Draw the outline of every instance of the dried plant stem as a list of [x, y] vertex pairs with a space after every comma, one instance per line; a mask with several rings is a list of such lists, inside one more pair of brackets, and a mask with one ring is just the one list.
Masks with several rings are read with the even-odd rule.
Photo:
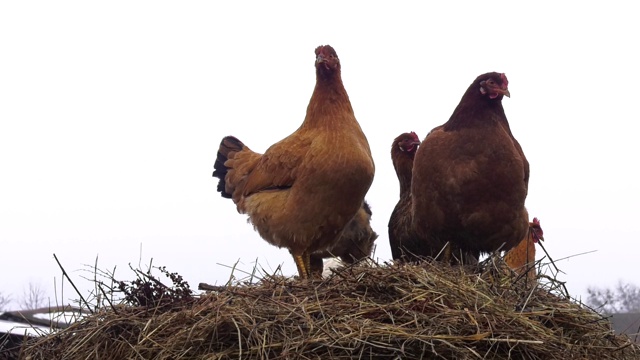
[[77, 288], [72, 280], [68, 275], [66, 271], [63, 266], [62, 266], [55, 253], [54, 252], [53, 256], [62, 272], [64, 277], [66, 277], [69, 282], [72, 286], [80, 298], [83, 304], [85, 305], [89, 312], [93, 314], [94, 312], [90, 307], [88, 303]]

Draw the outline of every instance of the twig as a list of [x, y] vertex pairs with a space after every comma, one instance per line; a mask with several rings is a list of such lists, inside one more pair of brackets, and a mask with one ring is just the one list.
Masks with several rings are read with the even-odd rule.
[[198, 290], [209, 291], [221, 292], [227, 290], [228, 288], [228, 286], [227, 285], [223, 286], [218, 286], [212, 285], [205, 283], [199, 283], [198, 286]]
[[104, 296], [105, 299], [110, 306], [113, 311], [117, 314], [118, 312], [116, 308], [114, 306], [112, 302], [109, 298], [107, 294], [102, 287], [102, 283], [101, 281], [98, 285], [97, 283], [97, 287], [101, 292]]
[[53, 256], [62, 271], [64, 277], [65, 276], [66, 277], [76, 292], [91, 314], [95, 313], [94, 312], [89, 306], [88, 302], [87, 302], [79, 291], [78, 289], [68, 275], [66, 271], [62, 266], [57, 257], [55, 253], [54, 252]]

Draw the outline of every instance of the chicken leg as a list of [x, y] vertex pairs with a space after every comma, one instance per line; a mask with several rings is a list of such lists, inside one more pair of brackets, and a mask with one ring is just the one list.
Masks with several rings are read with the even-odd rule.
[[452, 254], [452, 250], [450, 242], [447, 242], [443, 250], [442, 259], [444, 263], [450, 264], [451, 262]]
[[308, 251], [304, 251], [301, 255], [292, 254], [293, 258], [298, 270], [299, 275], [301, 279], [309, 279], [310, 277], [311, 266], [310, 263], [310, 254]]

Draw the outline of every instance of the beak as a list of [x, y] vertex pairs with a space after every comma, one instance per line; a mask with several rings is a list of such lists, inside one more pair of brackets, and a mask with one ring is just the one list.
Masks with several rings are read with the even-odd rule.
[[502, 92], [503, 94], [504, 95], [510, 98], [510, 93], [508, 89], [506, 89]]
[[544, 236], [542, 235], [538, 235], [538, 233], [536, 229], [530, 228], [531, 235], [532, 237], [535, 241], [536, 242], [544, 241]]
[[412, 145], [419, 145], [422, 143], [419, 141], [416, 141], [412, 142]]
[[316, 59], [316, 63], [321, 63], [325, 60], [324, 59], [322, 55], [318, 55]]

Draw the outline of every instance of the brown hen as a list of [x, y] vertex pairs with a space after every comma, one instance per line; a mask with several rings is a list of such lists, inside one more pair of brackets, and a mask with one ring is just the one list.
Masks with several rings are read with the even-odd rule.
[[529, 228], [524, 239], [519, 242], [518, 245], [509, 250], [505, 255], [504, 258], [505, 263], [513, 270], [520, 275], [525, 274], [526, 277], [531, 280], [535, 280], [537, 276], [535, 266], [535, 244], [540, 241], [544, 241], [543, 232], [540, 223], [540, 221], [536, 218], [529, 224]]
[[369, 204], [365, 201], [360, 209], [351, 221], [347, 224], [338, 241], [330, 247], [324, 250], [315, 252], [311, 254], [311, 272], [314, 277], [321, 277], [324, 267], [323, 258], [339, 257], [344, 263], [351, 264], [369, 257], [372, 253], [374, 242], [378, 237], [378, 234], [371, 228], [370, 224], [372, 213]]
[[412, 184], [414, 227], [421, 237], [442, 245], [450, 244], [444, 258], [449, 261], [452, 247], [476, 258], [482, 253], [488, 253], [499, 249], [507, 251], [523, 239], [529, 226], [528, 215], [524, 205], [528, 190], [529, 164], [519, 144], [511, 132], [502, 104], [503, 95], [509, 96], [507, 77], [503, 74], [493, 72], [478, 76], [468, 88], [449, 120], [444, 124], [432, 130], [422, 143], [415, 157]]
[[308, 278], [310, 274], [310, 253], [328, 248], [335, 243], [346, 225], [360, 209], [374, 176], [374, 165], [367, 139], [356, 119], [348, 96], [341, 79], [341, 65], [335, 50], [329, 45], [317, 47], [315, 51], [316, 84], [308, 106], [306, 116], [301, 126], [292, 134], [268, 148], [264, 154], [255, 153], [232, 135], [222, 139], [212, 175], [219, 178], [218, 190], [222, 196], [233, 199], [239, 212], [248, 215], [251, 222], [262, 238], [275, 246], [288, 248], [294, 259], [301, 278]]
[[393, 165], [400, 184], [400, 196], [399, 200], [391, 214], [388, 226], [389, 236], [389, 241], [393, 259], [398, 260], [413, 261], [424, 256], [433, 256], [431, 249], [426, 242], [418, 240], [412, 227], [412, 211], [411, 180], [413, 169], [414, 158], [420, 142], [419, 138], [415, 132], [404, 133], [395, 138], [392, 144], [391, 151], [391, 156]]

